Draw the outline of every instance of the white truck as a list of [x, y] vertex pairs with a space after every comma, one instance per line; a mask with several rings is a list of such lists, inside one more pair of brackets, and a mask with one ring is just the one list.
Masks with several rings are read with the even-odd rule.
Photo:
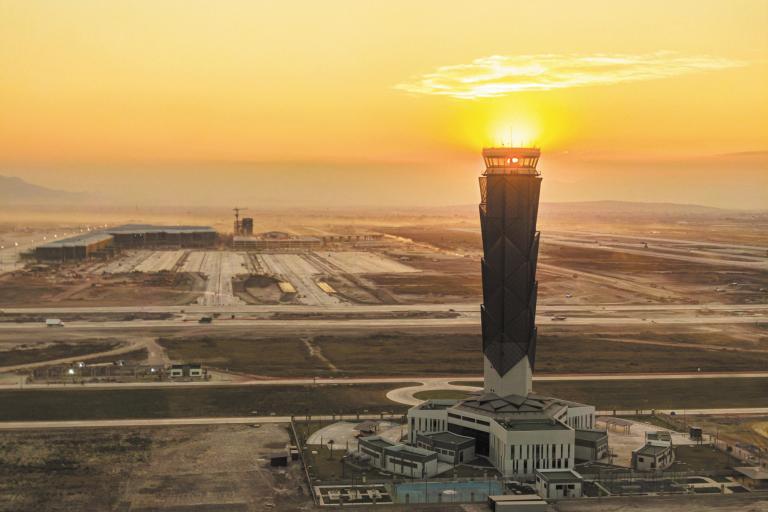
[[59, 319], [53, 318], [49, 318], [45, 320], [45, 323], [46, 327], [64, 327], [64, 323]]

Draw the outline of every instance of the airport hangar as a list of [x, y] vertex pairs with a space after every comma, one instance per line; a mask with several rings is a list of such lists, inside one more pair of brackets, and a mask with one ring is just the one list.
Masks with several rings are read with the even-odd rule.
[[217, 233], [213, 228], [202, 226], [161, 226], [141, 224], [129, 224], [85, 233], [41, 245], [35, 248], [34, 255], [38, 260], [59, 261], [85, 259], [92, 257], [106, 256], [122, 249], [155, 248], [198, 248], [213, 247], [217, 240]]
[[[573, 469], [578, 455], [604, 453], [608, 435], [595, 429], [595, 406], [532, 394], [532, 382], [537, 334], [535, 320], [537, 288], [536, 271], [539, 237], [536, 225], [541, 179], [536, 167], [540, 154], [538, 148], [485, 148], [483, 154], [486, 168], [480, 179], [481, 196], [480, 213], [484, 255], [482, 263], [483, 303], [481, 313], [484, 365], [484, 389], [481, 393], [460, 401], [444, 400], [429, 400], [408, 411], [409, 443], [418, 445], [425, 436], [446, 432], [474, 440], [474, 453], [487, 459], [505, 476], [531, 480], [543, 472]], [[595, 450], [583, 450], [585, 440], [595, 444]]]

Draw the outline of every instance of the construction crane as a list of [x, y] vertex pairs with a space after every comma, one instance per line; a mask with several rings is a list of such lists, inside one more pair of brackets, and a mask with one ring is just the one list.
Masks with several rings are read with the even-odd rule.
[[235, 212], [234, 231], [235, 236], [241, 235], [242, 230], [240, 220], [240, 212], [248, 209], [246, 208], [235, 207], [231, 210]]

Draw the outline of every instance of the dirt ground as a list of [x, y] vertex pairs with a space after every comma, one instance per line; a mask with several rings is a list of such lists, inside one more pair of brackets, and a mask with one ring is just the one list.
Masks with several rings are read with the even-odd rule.
[[667, 512], [671, 510], [682, 512], [768, 512], [768, 499], [764, 496], [745, 495], [741, 496], [725, 495], [712, 495], [708, 496], [696, 495], [680, 495], [674, 496], [612, 498], [571, 500], [558, 502], [554, 510], [558, 512]]
[[[712, 250], [706, 254], [716, 260], [710, 265], [601, 250], [596, 248], [563, 246], [553, 237], [548, 238], [545, 230], [541, 241], [538, 278], [540, 304], [572, 304], [619, 303], [634, 304], [657, 303], [768, 303], [768, 273], [764, 269], [736, 268], [716, 264], [717, 254]], [[409, 254], [409, 264], [426, 272], [420, 276], [378, 276], [375, 282], [408, 300], [440, 301], [439, 296], [475, 298], [481, 296], [479, 259], [482, 248], [480, 232], [475, 223], [421, 226], [417, 225], [385, 228], [385, 232], [420, 243], [422, 252], [426, 246], [448, 253], [438, 255], [426, 252]], [[610, 226], [565, 226], [584, 233], [591, 229], [640, 236], [649, 232], [656, 237], [692, 237], [703, 236], [700, 229], [688, 233], [652, 229], [632, 231], [631, 226], [618, 223]], [[740, 232], [755, 230], [745, 222], [734, 226], [734, 240], [708, 236], [701, 240], [738, 241]], [[583, 234], [571, 235], [574, 240], [591, 243], [595, 237]], [[738, 260], [738, 249], [729, 250], [723, 249], [723, 253]], [[749, 237], [750, 243], [765, 244], [768, 240]], [[764, 258], [766, 253], [757, 251], [749, 255]], [[663, 250], [680, 251], [672, 248]]]
[[313, 386], [309, 385], [231, 386], [211, 386], [115, 389], [93, 389], [71, 388], [64, 390], [22, 390], [0, 391], [0, 421], [21, 421], [153, 418], [177, 418], [270, 415], [284, 416], [310, 414], [353, 414], [365, 411], [374, 414], [381, 412], [405, 412], [406, 408], [387, 399], [385, 394], [398, 384], [345, 384], [341, 381], [336, 385]]
[[77, 272], [60, 272], [52, 269], [45, 272], [21, 271], [0, 275], [0, 306], [14, 307], [35, 306], [108, 306], [142, 304], [167, 305], [182, 305], [194, 302], [204, 288], [204, 283], [199, 276], [187, 273], [167, 273], [147, 274], [141, 273], [96, 275], [92, 274], [84, 275]]
[[[171, 359], [178, 361], [199, 360], [213, 367], [258, 376], [295, 376], [334, 375], [340, 376], [409, 375], [478, 375], [482, 374], [481, 340], [479, 328], [433, 328], [427, 334], [423, 331], [362, 329], [355, 333], [312, 332], [303, 335], [271, 337], [245, 333], [214, 333], [204, 336], [174, 335], [164, 336], [160, 341]], [[765, 327], [748, 325], [611, 327], [607, 326], [569, 326], [554, 323], [540, 325], [536, 361], [538, 373], [645, 373], [695, 371], [760, 371], [768, 367], [768, 332]]]
[[133, 512], [193, 510], [239, 512], [273, 510], [288, 511], [309, 510], [311, 501], [307, 494], [298, 462], [286, 468], [270, 468], [267, 456], [284, 449], [289, 442], [287, 425], [265, 425], [257, 429], [248, 425], [30, 431], [20, 432], [12, 431], [0, 432], [0, 512], [87, 510]]
[[277, 304], [291, 302], [290, 294], [283, 294], [278, 286], [278, 280], [273, 277], [262, 275], [250, 275], [246, 276], [237, 276], [233, 281], [233, 290], [234, 294], [247, 304]]
[[0, 341], [0, 368], [5, 367], [78, 356], [82, 356], [107, 351], [122, 345], [121, 341], [114, 339], [79, 340], [75, 342], [67, 341], [61, 339], [28, 344]]
[[734, 444], [751, 445], [764, 450], [768, 450], [768, 417], [764, 416], [735, 416], [720, 415], [716, 416], [705, 416], [697, 418], [696, 423], [702, 427], [706, 432], [717, 432], [718, 438], [724, 441]]

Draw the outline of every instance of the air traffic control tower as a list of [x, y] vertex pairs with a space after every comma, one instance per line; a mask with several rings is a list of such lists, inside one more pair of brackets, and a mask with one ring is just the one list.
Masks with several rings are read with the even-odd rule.
[[502, 396], [513, 395], [526, 396], [532, 391], [532, 373], [534, 366], [537, 333], [535, 323], [537, 290], [536, 271], [539, 242], [537, 218], [541, 181], [537, 168], [540, 152], [538, 148], [501, 148], [484, 148], [482, 153], [486, 168], [479, 179], [481, 192], [480, 215], [483, 248], [482, 273], [483, 301], [481, 313], [484, 365], [484, 391]]
[[[577, 454], [584, 442], [607, 447], [607, 435], [595, 430], [595, 406], [535, 394], [532, 390], [532, 376], [535, 360], [536, 338], [535, 314], [537, 293], [536, 272], [539, 237], [536, 227], [541, 180], [536, 168], [541, 151], [535, 148], [487, 148], [482, 151], [486, 169], [480, 178], [481, 199], [480, 214], [484, 257], [482, 261], [483, 302], [481, 310], [484, 368], [484, 390], [461, 400], [428, 400], [408, 410], [409, 442], [417, 446], [429, 446], [433, 439], [473, 439], [474, 455], [484, 457], [505, 476], [530, 480], [541, 470], [560, 471], [573, 469], [577, 457], [584, 460], [600, 459], [603, 455]], [[597, 441], [577, 440], [577, 433]]]

